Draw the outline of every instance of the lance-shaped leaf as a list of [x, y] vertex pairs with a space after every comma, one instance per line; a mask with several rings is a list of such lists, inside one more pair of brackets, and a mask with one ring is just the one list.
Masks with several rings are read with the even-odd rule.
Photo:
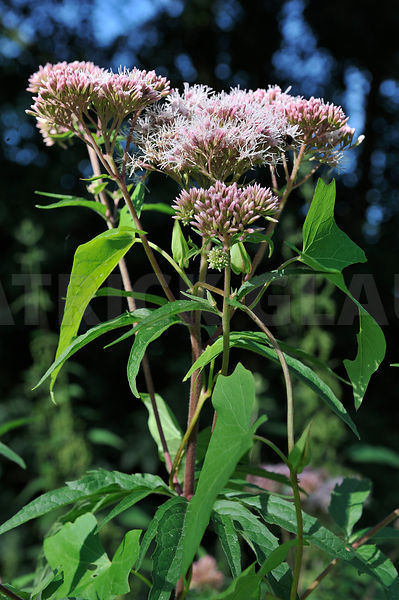
[[252, 445], [251, 415], [255, 398], [253, 375], [239, 363], [231, 376], [218, 376], [212, 398], [212, 402], [217, 414], [217, 421], [207, 451], [195, 493], [188, 506], [185, 522], [184, 534], [183, 572], [186, 572], [191, 564], [209, 521], [213, 506], [218, 494], [226, 484], [241, 457]]
[[93, 509], [99, 500], [103, 500], [102, 507], [107, 505], [106, 500], [108, 496], [113, 504], [137, 490], [148, 490], [152, 493], [171, 495], [169, 488], [160, 477], [150, 474], [126, 474], [115, 471], [111, 472], [102, 469], [93, 471], [85, 475], [79, 480], [68, 482], [66, 486], [43, 494], [26, 505], [12, 517], [0, 526], [0, 535], [30, 520], [37, 518], [54, 510], [85, 499], [85, 508], [86, 512]]
[[233, 581], [229, 587], [223, 592], [216, 596], [215, 600], [259, 600], [261, 579], [260, 578], [255, 571], [255, 564], [252, 564], [236, 578]]
[[171, 246], [172, 254], [173, 258], [179, 266], [183, 268], [188, 266], [188, 262], [187, 257], [188, 257], [189, 249], [188, 244], [185, 238], [178, 220], [175, 220], [173, 226]]
[[[76, 335], [84, 313], [90, 301], [97, 290], [117, 265], [120, 260], [134, 243], [134, 232], [127, 229], [115, 229], [106, 231], [87, 243], [80, 245], [75, 253], [70, 280], [68, 287], [64, 313], [61, 325], [59, 341], [56, 354], [56, 359], [66, 350]], [[50, 389], [52, 389], [57, 375], [58, 369], [52, 372]]]
[[131, 326], [149, 314], [142, 311], [148, 309], [139, 309], [131, 313], [126, 313], [108, 321], [102, 323], [92, 328], [82, 335], [75, 337], [69, 346], [60, 354], [42, 377], [35, 387], [34, 390], [41, 385], [54, 371], [57, 372], [67, 360], [79, 350], [102, 335], [113, 330], [124, 327]]
[[[298, 360], [284, 353], [287, 364], [291, 372], [317, 394], [338, 417], [350, 427], [357, 437], [359, 436], [355, 423], [350, 417], [342, 404], [328, 385], [311, 369]], [[248, 350], [272, 360], [274, 362], [280, 364], [276, 351], [267, 345], [267, 341], [266, 337], [263, 333], [251, 332], [230, 332], [230, 346]], [[193, 372], [197, 369], [201, 369], [207, 364], [221, 353], [223, 349], [223, 340], [220, 338], [210, 346], [208, 346], [201, 356], [192, 366], [185, 379]]]
[[[369, 574], [384, 587], [388, 600], [396, 600], [399, 596], [399, 580], [397, 572], [391, 561], [382, 555], [384, 561], [380, 561], [381, 557], [375, 550], [370, 557], [366, 551], [362, 550], [362, 546], [355, 551], [342, 540], [324, 526], [315, 518], [303, 512], [303, 528], [306, 541], [322, 550], [333, 558], [337, 558], [351, 565], [360, 572]], [[274, 495], [263, 494], [259, 496], [241, 496], [240, 500], [249, 506], [257, 509], [267, 523], [278, 525], [290, 532], [296, 533], [297, 529], [295, 507], [290, 503]]]
[[156, 535], [156, 547], [153, 557], [153, 565], [152, 578], [153, 584], [149, 596], [149, 600], [168, 600], [182, 572], [183, 549], [184, 543], [184, 522], [188, 504], [186, 499], [181, 497], [177, 497], [170, 500], [164, 508], [157, 524]]
[[83, 198], [67, 195], [58, 194], [36, 191], [35, 193], [39, 195], [58, 199], [58, 202], [53, 203], [46, 205], [36, 205], [36, 208], [45, 209], [51, 209], [67, 207], [81, 207], [88, 208], [99, 214], [102, 218], [106, 220], [106, 216], [107, 208], [102, 204], [93, 200], [87, 200]]
[[161, 306], [162, 306], [168, 303], [167, 299], [157, 295], [137, 292], [131, 291], [127, 291], [115, 288], [109, 287], [105, 287], [98, 289], [95, 295], [97, 297], [109, 296], [114, 297], [131, 297], [135, 299], [140, 300]]
[[215, 530], [227, 559], [233, 578], [236, 578], [241, 572], [241, 553], [239, 541], [231, 516], [212, 511], [212, 520]]
[[[160, 395], [155, 394], [155, 399], [160, 420], [162, 424], [163, 431], [168, 447], [172, 461], [173, 462], [177, 451], [180, 445], [183, 436], [182, 431], [172, 411]], [[152, 404], [149, 394], [140, 394], [140, 397], [148, 411], [149, 414], [148, 423], [149, 430], [157, 446], [160, 459], [164, 461], [163, 447], [161, 442]]]
[[335, 522], [344, 532], [347, 538], [349, 538], [355, 525], [361, 517], [363, 510], [363, 506], [369, 495], [371, 490], [371, 482], [365, 479], [345, 478], [341, 483], [336, 485], [332, 493], [329, 509], [329, 513]]
[[310, 433], [312, 422], [307, 426], [302, 434], [295, 444], [293, 448], [288, 457], [288, 461], [292, 469], [298, 474], [302, 472], [304, 468], [310, 461], [309, 441]]
[[90, 512], [78, 518], [74, 523], [67, 523], [53, 536], [44, 539], [44, 553], [48, 562], [54, 570], [59, 569], [63, 574], [63, 582], [52, 597], [58, 599], [69, 597], [80, 597], [86, 600], [111, 600], [116, 596], [128, 593], [130, 589], [128, 579], [130, 572], [139, 555], [139, 544], [140, 530], [132, 530], [126, 534], [111, 563], [96, 533], [97, 521]]
[[21, 468], [26, 469], [26, 465], [24, 460], [14, 451], [6, 445], [4, 443], [0, 442], [0, 454], [9, 460], [19, 465]]
[[354, 360], [345, 360], [344, 364], [353, 387], [356, 410], [360, 407], [371, 376], [377, 370], [385, 355], [385, 340], [381, 329], [377, 323], [357, 301], [352, 296], [346, 286], [341, 272], [344, 268], [354, 263], [367, 261], [363, 252], [342, 230], [337, 227], [334, 218], [335, 190], [335, 181], [327, 185], [319, 179], [314, 197], [303, 226], [303, 249], [300, 253], [301, 261], [318, 271], [325, 271], [326, 278], [339, 288], [355, 302], [359, 309], [360, 328], [357, 335], [358, 349], [357, 354]]

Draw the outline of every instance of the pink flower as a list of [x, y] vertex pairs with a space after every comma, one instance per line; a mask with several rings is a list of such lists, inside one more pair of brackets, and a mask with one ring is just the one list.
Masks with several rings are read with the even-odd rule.
[[135, 141], [142, 153], [133, 157], [131, 163], [132, 170], [139, 168], [151, 168], [163, 171], [181, 182], [184, 187], [193, 182], [206, 186], [217, 181], [236, 180], [254, 166], [278, 162], [285, 144], [285, 139], [288, 134], [292, 139], [297, 136], [297, 126], [288, 123], [284, 110], [280, 105], [271, 103], [274, 91], [268, 90], [245, 91], [237, 88], [227, 92], [215, 93], [210, 87], [185, 84], [184, 92], [173, 91], [164, 105], [151, 108], [139, 119]]
[[192, 188], [188, 191], [183, 190], [176, 199], [173, 207], [176, 211], [176, 218], [198, 229], [204, 238], [217, 237], [222, 241], [225, 248], [229, 247], [233, 235], [240, 234], [240, 240], [255, 230], [250, 226], [261, 217], [270, 220], [276, 220], [272, 218], [279, 213], [279, 199], [273, 194], [269, 188], [263, 188], [258, 184], [240, 187], [235, 183], [228, 185], [218, 181], [208, 189], [198, 188]]
[[109, 137], [120, 129], [123, 121], [130, 115], [157, 101], [169, 93], [169, 82], [163, 77], [157, 76], [154, 71], [146, 72], [135, 68], [130, 71], [125, 69], [117, 74], [103, 69], [90, 62], [75, 62], [68, 63], [47, 64], [30, 77], [28, 90], [38, 95], [33, 97], [34, 103], [28, 113], [36, 117], [45, 135], [46, 144], [50, 143], [51, 131], [70, 131], [83, 137], [88, 127], [102, 130], [103, 134]]
[[191, 584], [190, 585], [190, 589], [205, 589], [203, 588], [219, 589], [222, 587], [224, 580], [224, 576], [217, 568], [216, 560], [211, 555], [206, 555], [193, 563]]

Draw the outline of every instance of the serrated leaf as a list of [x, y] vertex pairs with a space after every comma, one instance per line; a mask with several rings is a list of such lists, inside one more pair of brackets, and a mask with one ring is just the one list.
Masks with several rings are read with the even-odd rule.
[[335, 180], [327, 185], [319, 178], [314, 196], [303, 226], [303, 250], [301, 254], [302, 258], [306, 256], [311, 267], [318, 269], [330, 269], [341, 272], [346, 267], [357, 262], [367, 262], [363, 251], [336, 225], [334, 218], [335, 194]]
[[238, 461], [252, 445], [251, 415], [255, 399], [253, 375], [239, 363], [231, 376], [218, 376], [212, 397], [212, 402], [217, 414], [217, 421], [207, 451], [195, 493], [188, 506], [185, 522], [184, 533], [183, 572], [187, 571], [194, 557], [210, 518], [213, 506], [218, 494], [226, 484]]
[[139, 312], [141, 309], [132, 313], [126, 313], [108, 321], [102, 323], [92, 328], [82, 335], [75, 337], [71, 344], [61, 353], [49, 368], [36, 385], [34, 389], [40, 386], [54, 371], [59, 370], [66, 361], [79, 350], [102, 335], [110, 331], [120, 328], [134, 325], [141, 318], [143, 318], [143, 314]]
[[[284, 353], [285, 358], [290, 371], [318, 395], [341, 420], [347, 424], [357, 437], [359, 436], [356, 426], [341, 403], [327, 384], [311, 369], [298, 360]], [[280, 365], [276, 351], [268, 346], [265, 334], [252, 332], [230, 332], [230, 347], [236, 347], [251, 351], [272, 360]], [[217, 357], [223, 351], [223, 341], [221, 337], [212, 344], [208, 346], [197, 361], [192, 365], [189, 371], [185, 376], [184, 381], [196, 370], [204, 368], [209, 362]]]
[[391, 560], [387, 557], [374, 545], [362, 545], [357, 550], [357, 552], [368, 565], [374, 578], [382, 584], [386, 591], [386, 597], [390, 600], [397, 600], [399, 597], [399, 579], [397, 570]]
[[24, 460], [14, 451], [6, 445], [4, 443], [0, 442], [0, 454], [9, 460], [19, 465], [21, 468], [26, 469], [26, 465]]
[[236, 578], [234, 580], [226, 590], [216, 596], [215, 600], [258, 600], [260, 595], [260, 588], [261, 580], [255, 572], [255, 564], [252, 564]]
[[111, 563], [96, 533], [97, 521], [90, 512], [78, 518], [74, 523], [67, 523], [55, 535], [45, 539], [43, 547], [46, 558], [52, 568], [61, 570], [63, 574], [63, 581], [53, 598], [59, 599], [71, 596], [79, 597], [85, 600], [111, 600], [116, 596], [128, 593], [130, 589], [128, 579], [131, 570], [138, 557], [140, 530], [135, 530], [127, 532]]
[[[155, 397], [157, 408], [163, 431], [168, 447], [172, 462], [180, 445], [183, 436], [182, 431], [172, 411], [160, 395], [155, 394]], [[140, 394], [140, 397], [148, 411], [149, 414], [148, 423], [149, 430], [157, 446], [160, 459], [164, 461], [163, 447], [161, 442], [152, 404], [149, 394]]]
[[145, 489], [139, 488], [130, 493], [126, 496], [109, 512], [107, 516], [103, 519], [98, 527], [98, 530], [102, 529], [107, 523], [115, 518], [115, 517], [129, 509], [138, 502], [145, 498], [154, 491], [150, 489]]
[[[399, 585], [396, 570], [388, 559], [382, 569], [378, 569], [379, 561], [370, 559], [362, 550], [363, 546], [359, 547], [356, 551], [349, 546], [332, 532], [320, 524], [317, 519], [303, 512], [303, 524], [305, 539], [311, 544], [321, 549], [333, 558], [337, 558], [344, 561], [363, 573], [367, 573], [384, 586], [389, 600], [395, 600], [398, 596]], [[257, 509], [267, 523], [278, 525], [290, 532], [297, 534], [296, 514], [294, 505], [274, 495], [263, 494], [259, 496], [240, 496], [240, 500], [249, 506]]]
[[136, 334], [141, 328], [152, 327], [161, 321], [165, 321], [170, 318], [185, 312], [200, 311], [212, 312], [217, 314], [218, 310], [211, 306], [207, 300], [198, 298], [193, 296], [193, 300], [177, 300], [166, 304], [157, 309], [152, 311], [150, 315], [144, 319], [140, 320], [136, 327], [125, 334], [107, 346], [109, 347], [124, 340], [131, 336]]
[[[64, 487], [43, 494], [26, 505], [12, 517], [0, 526], [0, 535], [26, 522], [48, 513], [53, 510], [99, 494], [103, 497], [107, 495], [113, 497], [113, 501], [117, 502], [123, 497], [138, 489], [142, 490], [147, 489], [154, 493], [171, 495], [169, 488], [159, 477], [151, 474], [126, 474], [115, 471], [111, 472], [101, 469], [88, 473], [78, 480], [70, 482]], [[87, 504], [86, 511], [91, 509]]]
[[215, 530], [227, 559], [233, 578], [236, 578], [241, 572], [241, 551], [237, 533], [236, 533], [231, 516], [218, 513], [214, 511], [212, 513], [212, 519]]
[[331, 500], [329, 508], [329, 513], [335, 522], [344, 532], [347, 539], [351, 534], [354, 526], [361, 517], [363, 510], [363, 506], [369, 495], [371, 490], [371, 482], [365, 479], [345, 478], [341, 483], [336, 485], [331, 495]]
[[164, 508], [157, 524], [156, 535], [156, 548], [153, 555], [152, 586], [148, 600], [168, 600], [182, 572], [182, 568], [184, 537], [184, 524], [186, 512], [188, 505], [187, 500], [182, 497], [177, 497], [170, 500]]
[[[80, 245], [75, 253], [70, 280], [67, 291], [65, 308], [60, 330], [59, 340], [56, 355], [56, 359], [66, 350], [76, 335], [86, 308], [97, 290], [117, 265], [119, 261], [134, 244], [134, 234], [128, 230], [120, 229], [114, 229], [106, 231], [87, 243]], [[50, 390], [54, 385], [58, 370], [52, 371]]]
[[144, 328], [136, 330], [136, 336], [132, 346], [127, 365], [127, 376], [131, 391], [136, 398], [140, 398], [140, 395], [137, 388], [136, 381], [142, 360], [150, 343], [159, 338], [171, 326], [181, 322], [176, 318], [168, 318], [170, 319], [159, 320], [154, 323], [148, 325]]
[[[214, 512], [219, 515], [231, 518], [237, 531], [249, 545], [256, 555], [258, 562], [261, 566], [264, 562], [279, 545], [278, 540], [260, 520], [258, 517], [239, 501], [227, 500], [219, 500], [215, 503]], [[283, 598], [289, 598], [289, 593], [291, 588], [292, 578], [290, 570], [287, 565], [279, 565], [268, 576], [268, 580], [274, 592], [278, 594]]]
[[298, 474], [302, 472], [304, 468], [310, 461], [309, 443], [310, 431], [312, 423], [309, 423], [300, 437], [295, 444], [291, 452], [288, 457], [288, 461], [294, 471]]

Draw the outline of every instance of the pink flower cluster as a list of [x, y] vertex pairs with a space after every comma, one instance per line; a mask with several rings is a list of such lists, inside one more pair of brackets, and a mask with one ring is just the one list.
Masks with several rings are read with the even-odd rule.
[[210, 589], [220, 589], [224, 582], [224, 574], [218, 570], [215, 558], [209, 555], [205, 555], [193, 563], [192, 572], [192, 576], [190, 585], [190, 589], [196, 589], [200, 590], [209, 588]]
[[298, 126], [288, 123], [282, 106], [271, 102], [269, 90], [246, 91], [237, 88], [227, 92], [216, 93], [207, 86], [185, 84], [184, 92], [173, 91], [164, 105], [152, 107], [138, 120], [135, 141], [142, 153], [133, 157], [131, 163], [132, 170], [149, 167], [161, 170], [178, 180], [184, 187], [193, 182], [206, 186], [217, 181], [236, 180], [254, 166], [277, 162], [286, 146], [286, 138], [292, 140], [298, 138]]
[[39, 127], [44, 135], [46, 143], [51, 143], [51, 136], [67, 131], [80, 133], [90, 124], [105, 131], [119, 129], [124, 119], [130, 115], [159, 100], [170, 92], [169, 82], [166, 78], [158, 76], [154, 71], [147, 72], [136, 69], [130, 70], [125, 69], [116, 74], [111, 71], [103, 69], [90, 62], [75, 62], [69, 63], [63, 62], [53, 65], [47, 64], [30, 77], [28, 91], [34, 93], [34, 103], [28, 112], [37, 118]]
[[272, 221], [279, 211], [279, 198], [273, 195], [269, 188], [263, 188], [258, 184], [251, 185], [241, 188], [235, 183], [228, 185], [218, 181], [208, 189], [198, 188], [192, 188], [188, 191], [183, 190], [176, 199], [173, 207], [176, 212], [176, 218], [182, 220], [184, 224], [189, 224], [196, 228], [205, 238], [218, 237], [226, 249], [230, 246], [231, 238], [238, 233], [241, 239], [255, 230], [250, 226], [261, 217]]
[[347, 125], [347, 118], [341, 108], [317, 98], [306, 99], [283, 92], [278, 86], [248, 91], [235, 88], [228, 93], [224, 92], [216, 93], [207, 86], [185, 84], [183, 92], [173, 91], [164, 105], [151, 107], [138, 121], [135, 141], [141, 152], [131, 159], [131, 170], [146, 168], [161, 170], [174, 178], [185, 188], [192, 182], [205, 186], [217, 181], [238, 180], [245, 172], [257, 165], [274, 164], [279, 161], [286, 150], [305, 143], [305, 153], [321, 162], [336, 164], [341, 157], [340, 151], [352, 144], [354, 130]]

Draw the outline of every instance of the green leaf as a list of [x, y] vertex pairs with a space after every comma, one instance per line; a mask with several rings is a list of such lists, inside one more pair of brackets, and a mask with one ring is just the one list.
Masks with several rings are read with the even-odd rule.
[[368, 565], [374, 578], [382, 584], [386, 591], [386, 595], [389, 600], [397, 600], [399, 597], [399, 579], [397, 570], [389, 558], [384, 555], [375, 545], [363, 545], [358, 548], [357, 552]]
[[[79, 480], [68, 482], [66, 486], [46, 493], [31, 501], [12, 517], [0, 526], [0, 535], [28, 521], [39, 517], [50, 512], [55, 509], [63, 507], [83, 499], [88, 499], [95, 496], [95, 504], [98, 496], [103, 497], [107, 495], [115, 497], [115, 502], [119, 501], [121, 497], [129, 495], [133, 491], [147, 489], [152, 493], [171, 495], [169, 488], [159, 477], [151, 474], [136, 474], [130, 475], [115, 471], [111, 472], [101, 469], [95, 471], [91, 471]], [[87, 501], [86, 503], [86, 511], [91, 510]]]
[[219, 376], [215, 386], [212, 398], [213, 405], [217, 414], [217, 421], [208, 448], [195, 493], [188, 506], [185, 522], [184, 532], [183, 572], [187, 571], [194, 557], [208, 523], [214, 503], [219, 493], [226, 484], [242, 455], [252, 447], [252, 440], [251, 416], [255, 398], [253, 375], [239, 363], [231, 376]]
[[19, 465], [21, 468], [26, 469], [26, 465], [24, 460], [15, 452], [7, 446], [4, 443], [0, 442], [0, 455], [1, 455], [13, 462]]
[[216, 596], [215, 600], [258, 600], [260, 595], [260, 588], [261, 580], [255, 571], [255, 564], [252, 564], [236, 578], [233, 581], [225, 591]]
[[79, 350], [102, 335], [110, 331], [120, 328], [134, 325], [140, 318], [144, 318], [140, 308], [132, 313], [126, 313], [115, 318], [100, 324], [92, 328], [82, 335], [75, 337], [71, 344], [65, 349], [63, 353], [59, 355], [37, 384], [34, 389], [38, 387], [55, 371], [59, 370], [66, 361]]
[[394, 468], [399, 468], [399, 454], [390, 448], [365, 444], [358, 444], [348, 447], [346, 450], [346, 455], [348, 459], [354, 462], [365, 463], [380, 464], [390, 466]]
[[319, 178], [314, 196], [303, 226], [303, 250], [301, 254], [302, 260], [306, 256], [305, 262], [314, 268], [323, 270], [327, 269], [340, 272], [349, 265], [360, 262], [367, 262], [363, 251], [336, 225], [334, 218], [335, 192], [335, 183], [334, 179], [328, 186]]
[[165, 203], [160, 202], [158, 203], [147, 203], [142, 206], [142, 211], [153, 211], [162, 213], [174, 216], [176, 214], [174, 209], [169, 205]]
[[126, 496], [109, 512], [107, 516], [103, 519], [98, 527], [98, 530], [102, 529], [107, 523], [115, 518], [115, 517], [129, 509], [138, 502], [145, 498], [154, 491], [150, 489], [138, 488]]
[[178, 220], [174, 220], [172, 235], [171, 247], [172, 253], [173, 258], [180, 267], [184, 268], [188, 266], [188, 262], [187, 258], [189, 251], [189, 247], [187, 242], [182, 231], [180, 224]]
[[[248, 508], [238, 501], [228, 500], [218, 500], [215, 504], [214, 511], [217, 515], [231, 518], [236, 530], [248, 544], [254, 552], [261, 566], [264, 562], [279, 545], [278, 540], [260, 520]], [[283, 598], [288, 598], [292, 580], [292, 576], [288, 565], [281, 565], [276, 567], [268, 576], [269, 583], [272, 587], [274, 592], [278, 594]]]
[[294, 447], [288, 457], [288, 461], [293, 470], [297, 474], [301, 473], [306, 465], [310, 462], [309, 441], [310, 435], [310, 431], [312, 424], [312, 422], [307, 425], [307, 426], [302, 434], [295, 444]]
[[357, 304], [359, 311], [360, 328], [357, 336], [358, 350], [355, 360], [345, 360], [344, 364], [353, 387], [356, 410], [360, 407], [371, 376], [377, 370], [385, 355], [385, 340], [381, 329], [376, 322], [350, 293], [346, 286], [341, 272], [346, 266], [359, 262], [365, 262], [366, 258], [362, 250], [350, 240], [348, 236], [337, 227], [334, 220], [335, 182], [327, 185], [319, 179], [313, 200], [303, 227], [303, 249], [300, 253], [300, 260], [314, 269], [325, 271], [325, 277], [345, 293]]
[[83, 198], [73, 196], [49, 193], [37, 191], [35, 193], [43, 196], [55, 198], [60, 198], [59, 202], [52, 203], [48, 205], [34, 205], [40, 209], [52, 209], [72, 206], [73, 208], [78, 206], [88, 208], [99, 214], [102, 218], [106, 220], [106, 216], [107, 208], [102, 204], [98, 202], [91, 200], [87, 200]]
[[341, 483], [336, 485], [331, 495], [331, 500], [329, 508], [329, 513], [335, 522], [344, 532], [348, 540], [352, 532], [354, 526], [360, 518], [363, 510], [363, 506], [369, 495], [371, 490], [371, 482], [365, 479], [345, 478]]
[[[397, 600], [398, 596], [399, 584], [396, 570], [387, 558], [382, 555], [384, 561], [381, 569], [378, 568], [378, 558], [368, 557], [362, 552], [363, 545], [356, 550], [349, 548], [346, 543], [325, 527], [315, 518], [302, 512], [305, 539], [311, 544], [321, 549], [333, 558], [337, 558], [349, 564], [362, 573], [367, 573], [384, 586], [389, 600]], [[261, 496], [240, 496], [240, 500], [249, 506], [257, 509], [267, 523], [278, 525], [288, 531], [296, 534], [297, 530], [295, 508], [293, 504], [273, 495], [262, 494]]]
[[[341, 420], [347, 424], [357, 437], [359, 436], [356, 426], [341, 403], [327, 384], [311, 369], [296, 359], [284, 353], [285, 358], [290, 371], [318, 395]], [[230, 346], [248, 350], [265, 357], [279, 364], [279, 360], [275, 350], [266, 345], [267, 341], [265, 334], [252, 332], [230, 332]], [[223, 340], [220, 338], [211, 345], [207, 347], [199, 359], [194, 363], [185, 377], [184, 381], [197, 369], [201, 369], [222, 352], [223, 348]]]
[[119, 436], [112, 432], [106, 429], [102, 428], [93, 428], [88, 431], [88, 438], [91, 443], [96, 444], [100, 444], [112, 447], [117, 449], [121, 449], [125, 444], [124, 440]]
[[239, 241], [231, 247], [230, 253], [231, 255], [231, 267], [234, 273], [238, 275], [241, 273], [250, 273], [252, 268], [251, 260], [247, 252], [243, 243]]
[[381, 328], [374, 319], [350, 293], [346, 286], [342, 274], [327, 274], [326, 278], [334, 284], [352, 299], [358, 307], [359, 311], [359, 330], [357, 337], [358, 350], [354, 360], [344, 360], [344, 365], [352, 384], [356, 410], [360, 407], [372, 374], [376, 371], [383, 360], [385, 356], [386, 346], [384, 335]]
[[182, 572], [183, 549], [184, 539], [184, 524], [186, 512], [188, 505], [187, 500], [182, 497], [177, 497], [170, 500], [165, 507], [157, 523], [156, 536], [156, 548], [153, 555], [152, 586], [148, 600], [168, 600]]
[[151, 543], [157, 534], [160, 522], [162, 518], [165, 513], [169, 509], [170, 505], [175, 506], [175, 498], [172, 498], [160, 505], [155, 514], [149, 525], [147, 530], [144, 535], [142, 539], [139, 557], [136, 566], [136, 570], [140, 570]]
[[236, 578], [241, 572], [241, 551], [237, 533], [234, 527], [232, 519], [230, 515], [220, 514], [214, 511], [212, 513], [212, 519], [215, 530], [227, 559], [233, 578]]
[[[155, 398], [159, 416], [171, 458], [172, 462], [180, 445], [183, 435], [180, 427], [173, 413], [160, 395], [155, 394]], [[163, 449], [151, 401], [149, 394], [140, 394], [140, 397], [147, 409], [149, 414], [148, 423], [149, 430], [158, 448], [159, 457], [164, 461]]]
[[285, 561], [291, 548], [297, 545], [297, 539], [292, 539], [282, 544], [275, 549], [271, 553], [265, 561], [262, 566], [258, 573], [258, 577], [264, 577], [266, 574], [275, 569], [282, 563]]
[[151, 327], [161, 321], [182, 313], [196, 311], [206, 311], [218, 314], [217, 309], [212, 306], [207, 300], [196, 297], [192, 300], [177, 300], [173, 302], [169, 302], [164, 306], [152, 311], [150, 315], [147, 318], [140, 320], [136, 327], [107, 346], [109, 347], [120, 342], [129, 337], [136, 334], [141, 328]]
[[97, 526], [96, 519], [90, 512], [78, 518], [74, 523], [67, 523], [55, 535], [45, 539], [43, 547], [46, 558], [52, 568], [63, 572], [63, 581], [53, 598], [58, 599], [72, 596], [79, 597], [85, 600], [110, 600], [116, 596], [128, 593], [130, 589], [128, 579], [131, 570], [139, 555], [139, 545], [140, 529], [127, 532], [111, 563], [108, 558], [95, 531]]
[[[64, 313], [61, 325], [59, 341], [56, 355], [56, 359], [66, 350], [76, 335], [86, 308], [97, 290], [116, 266], [120, 260], [132, 246], [134, 242], [134, 235], [131, 231], [122, 229], [115, 229], [106, 231], [87, 243], [80, 245], [75, 253], [70, 280], [68, 287]], [[54, 385], [58, 370], [52, 371], [50, 390]]]
[[140, 300], [162, 306], [168, 303], [167, 299], [157, 295], [137, 292], [121, 290], [116, 288], [108, 287], [105, 287], [98, 289], [95, 295], [97, 297], [109, 296], [114, 297], [131, 297], [135, 299]]
[[131, 200], [134, 207], [136, 211], [138, 217], [140, 217], [144, 202], [145, 194], [145, 186], [142, 182], [138, 182], [131, 196]]
[[127, 365], [127, 375], [132, 394], [139, 399], [140, 395], [137, 388], [136, 381], [142, 360], [150, 343], [157, 339], [171, 326], [181, 322], [175, 318], [170, 318], [150, 324], [143, 329], [136, 330], [136, 336], [132, 346]]
[[12, 429], [18, 428], [32, 422], [33, 418], [18, 418], [20, 419], [16, 419], [9, 421], [8, 421], [0, 425], [0, 437], [9, 431], [14, 430]]
[[101, 179], [106, 179], [113, 180], [113, 177], [107, 174], [99, 174], [101, 175], [96, 175], [89, 178], [81, 178], [82, 181], [90, 181], [88, 182], [95, 181]]
[[309, 269], [293, 268], [285, 268], [287, 269], [276, 270], [255, 276], [248, 281], [244, 282], [239, 289], [236, 295], [236, 299], [240, 300], [249, 293], [263, 286], [267, 283], [289, 276], [308, 275], [314, 275], [314, 271]]

